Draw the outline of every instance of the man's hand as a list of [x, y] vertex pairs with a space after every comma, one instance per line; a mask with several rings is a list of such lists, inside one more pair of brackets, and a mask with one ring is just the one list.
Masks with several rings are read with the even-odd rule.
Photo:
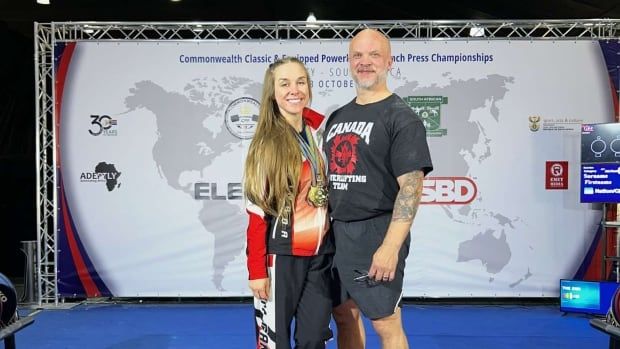
[[386, 282], [394, 280], [397, 263], [398, 262], [399, 246], [382, 244], [373, 255], [372, 263], [368, 273], [369, 277], [379, 281]]
[[270, 288], [270, 278], [263, 278], [261, 279], [249, 280], [249, 287], [252, 291], [254, 297], [262, 300], [266, 300], [269, 298]]

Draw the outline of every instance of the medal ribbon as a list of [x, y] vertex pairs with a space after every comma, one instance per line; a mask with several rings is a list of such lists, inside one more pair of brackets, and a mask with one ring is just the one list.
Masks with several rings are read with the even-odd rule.
[[312, 185], [317, 185], [317, 182], [321, 181], [321, 186], [326, 185], [323, 160], [309, 128], [304, 125], [304, 130], [306, 138], [308, 142], [305, 141], [299, 133], [296, 133], [301, 149], [303, 155], [309, 160], [311, 168], [312, 174]]

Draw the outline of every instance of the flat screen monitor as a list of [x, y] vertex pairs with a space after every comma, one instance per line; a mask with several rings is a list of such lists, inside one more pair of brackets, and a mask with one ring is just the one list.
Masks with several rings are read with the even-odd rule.
[[620, 203], [620, 163], [593, 163], [589, 164], [581, 164], [580, 199], [581, 203]]
[[606, 314], [610, 307], [612, 298], [619, 284], [615, 282], [603, 281], [587, 281], [562, 279], [560, 282], [560, 310], [566, 312], [575, 312], [602, 315]]
[[598, 124], [582, 124], [581, 135], [581, 164], [604, 163], [620, 163], [620, 123], [602, 123]]

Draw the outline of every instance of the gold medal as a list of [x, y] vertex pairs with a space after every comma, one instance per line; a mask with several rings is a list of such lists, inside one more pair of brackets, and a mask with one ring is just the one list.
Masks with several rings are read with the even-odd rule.
[[312, 171], [312, 183], [307, 194], [306, 201], [314, 207], [325, 207], [328, 203], [328, 191], [326, 184], [323, 160], [309, 128], [304, 127], [305, 139], [298, 134], [297, 136], [302, 153], [309, 163]]
[[325, 186], [313, 185], [309, 189], [307, 197], [308, 201], [315, 207], [323, 207], [327, 205], [328, 199], [328, 192]]

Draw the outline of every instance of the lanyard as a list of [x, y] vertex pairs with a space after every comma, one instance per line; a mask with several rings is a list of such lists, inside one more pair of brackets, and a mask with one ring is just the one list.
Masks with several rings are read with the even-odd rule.
[[323, 160], [320, 154], [313, 137], [309, 128], [304, 125], [302, 132], [304, 132], [306, 140], [298, 133], [296, 133], [298, 141], [300, 145], [301, 150], [304, 157], [308, 159], [311, 167], [312, 175], [312, 185], [317, 185], [317, 184], [321, 186], [325, 185], [325, 178]]

